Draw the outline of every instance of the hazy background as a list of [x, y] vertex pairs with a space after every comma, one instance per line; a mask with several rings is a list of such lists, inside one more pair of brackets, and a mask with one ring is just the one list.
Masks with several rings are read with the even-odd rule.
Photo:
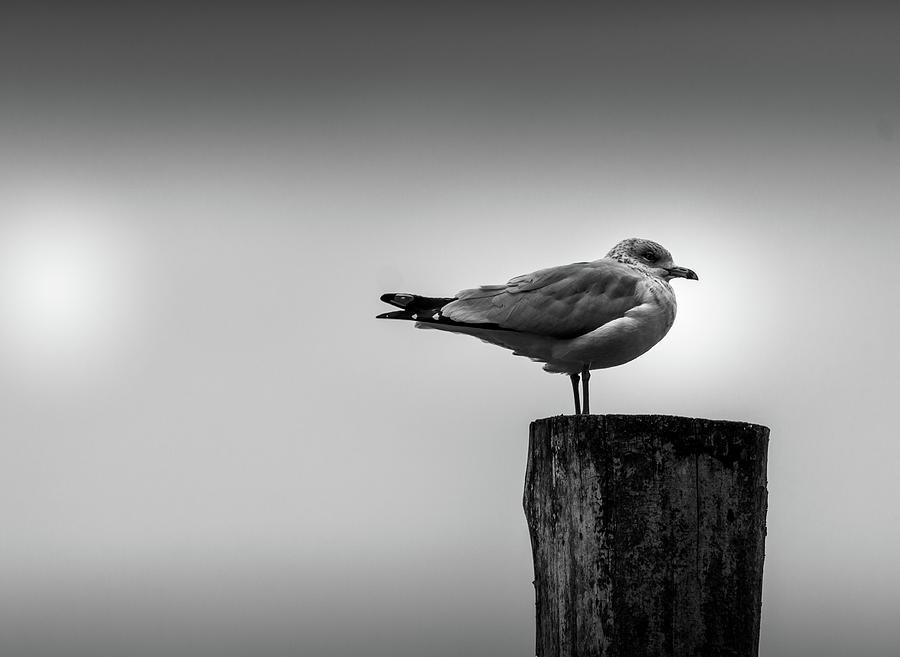
[[531, 548], [521, 505], [529, 421], [571, 411], [569, 381], [475, 340], [374, 320], [384, 290], [442, 295], [548, 266], [601, 257], [620, 239], [637, 235], [660, 241], [701, 281], [675, 281], [681, 313], [670, 335], [644, 358], [592, 378], [594, 412], [678, 414], [759, 422], [771, 426], [769, 508], [761, 648], [762, 656], [894, 656], [900, 648], [900, 536], [897, 422], [899, 304], [895, 279], [900, 243], [900, 12], [860, 7], [619, 9], [513, 6], [436, 11], [414, 6], [308, 5], [292, 9], [159, 5], [154, 8], [5, 10], [0, 31], [0, 652], [5, 656], [519, 656], [534, 654]]

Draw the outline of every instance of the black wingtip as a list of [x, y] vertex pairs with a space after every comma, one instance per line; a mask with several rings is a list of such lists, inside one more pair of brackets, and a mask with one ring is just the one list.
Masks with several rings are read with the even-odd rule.
[[380, 296], [380, 300], [407, 312], [411, 315], [415, 314], [427, 317], [439, 312], [442, 307], [456, 300], [455, 298], [439, 297], [428, 297], [406, 293], [386, 293]]
[[416, 301], [422, 297], [416, 295], [405, 293], [385, 293], [380, 298], [381, 301], [402, 309], [407, 309], [407, 307], [416, 305]]
[[404, 311], [393, 311], [391, 312], [383, 313], [376, 316], [376, 319], [414, 319], [408, 312]]

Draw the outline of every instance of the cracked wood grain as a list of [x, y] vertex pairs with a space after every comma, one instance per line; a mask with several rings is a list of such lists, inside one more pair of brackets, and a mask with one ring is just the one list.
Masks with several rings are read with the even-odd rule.
[[555, 416], [531, 424], [524, 502], [533, 548], [536, 603], [536, 654], [540, 657], [606, 657], [757, 656], [765, 533], [767, 428], [754, 424], [665, 416]]

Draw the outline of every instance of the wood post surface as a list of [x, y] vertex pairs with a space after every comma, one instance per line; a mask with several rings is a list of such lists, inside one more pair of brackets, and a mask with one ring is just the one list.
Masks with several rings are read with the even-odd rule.
[[551, 417], [531, 423], [524, 503], [533, 549], [536, 603], [536, 653], [538, 657], [757, 657], [758, 647], [767, 498], [766, 461], [769, 429], [755, 424], [657, 415], [585, 415]]

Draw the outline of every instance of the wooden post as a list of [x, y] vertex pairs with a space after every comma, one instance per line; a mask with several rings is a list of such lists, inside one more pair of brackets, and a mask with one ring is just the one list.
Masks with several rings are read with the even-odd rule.
[[767, 497], [766, 483], [767, 427], [745, 423], [667, 416], [586, 415], [545, 418], [531, 423], [524, 505], [532, 539], [536, 600], [536, 653], [538, 657], [757, 657], [758, 647]]

